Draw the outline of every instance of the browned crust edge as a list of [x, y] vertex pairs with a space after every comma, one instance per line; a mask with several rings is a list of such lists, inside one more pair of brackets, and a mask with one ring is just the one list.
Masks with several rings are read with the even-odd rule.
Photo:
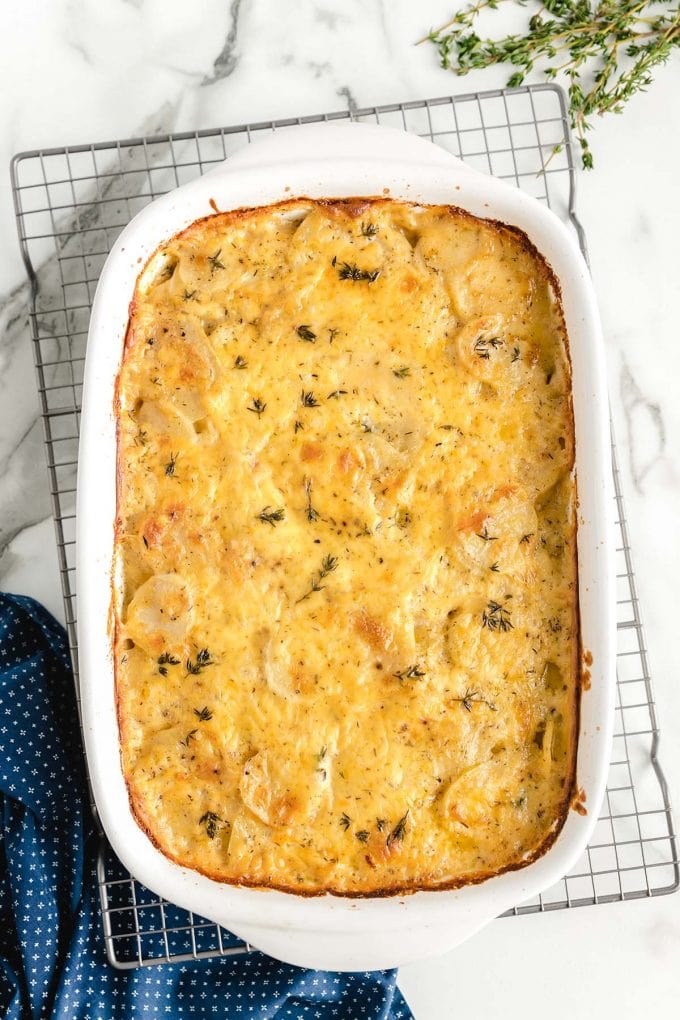
[[[577, 481], [574, 471], [575, 452], [572, 452], [571, 470], [573, 487], [572, 519], [570, 533], [575, 581], [574, 598], [572, 604], [575, 639], [572, 660], [573, 691], [570, 742], [571, 767], [563, 798], [554, 823], [546, 838], [529, 854], [494, 871], [478, 872], [452, 880], [428, 885], [417, 881], [367, 890], [339, 890], [331, 887], [301, 888], [274, 882], [259, 882], [241, 878], [229, 878], [202, 868], [190, 865], [163, 846], [151, 829], [135, 796], [122, 762], [122, 747], [125, 731], [118, 680], [118, 644], [120, 636], [120, 620], [113, 573], [111, 577], [110, 615], [113, 619], [114, 680], [116, 712], [120, 736], [121, 764], [132, 815], [151, 843], [169, 860], [224, 885], [284, 892], [308, 898], [329, 895], [345, 898], [381, 898], [425, 892], [453, 890], [469, 885], [476, 885], [502, 874], [522, 870], [543, 856], [554, 844], [563, 828], [570, 809], [585, 814], [582, 792], [578, 789], [576, 773], [581, 697], [587, 688], [584, 675], [580, 611], [577, 540]], [[249, 207], [209, 214], [196, 220], [157, 247], [139, 272], [130, 306], [120, 363], [114, 387], [114, 415], [116, 422], [116, 518], [114, 526], [114, 557], [119, 544], [121, 530], [120, 505], [122, 466], [120, 435], [120, 383], [124, 360], [132, 341], [132, 326], [140, 277], [160, 247], [181, 238], [198, 225], [211, 221], [229, 223], [255, 216], [267, 215], [304, 205], [323, 208], [331, 212], [338, 207], [355, 219], [372, 206], [402, 204], [447, 211], [452, 217], [483, 221], [502, 233], [509, 234], [542, 266], [553, 289], [562, 324], [570, 385], [568, 415], [575, 451], [575, 430], [572, 393], [572, 361], [562, 302], [561, 285], [552, 267], [522, 229], [490, 217], [479, 217], [455, 205], [433, 205], [377, 196], [315, 199], [299, 196], [265, 206]]]

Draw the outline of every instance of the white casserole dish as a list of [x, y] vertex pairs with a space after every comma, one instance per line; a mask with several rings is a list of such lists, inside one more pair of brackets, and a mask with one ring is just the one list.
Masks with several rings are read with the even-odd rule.
[[[604, 356], [596, 303], [587, 267], [570, 232], [549, 210], [519, 190], [473, 170], [434, 145], [400, 131], [358, 124], [330, 124], [286, 130], [250, 147], [201, 178], [174, 191], [144, 208], [118, 239], [101, 274], [90, 322], [85, 373], [78, 482], [77, 525], [78, 631], [82, 709], [89, 772], [100, 819], [115, 852], [134, 876], [161, 896], [221, 924], [269, 954], [293, 964], [335, 970], [364, 970], [396, 966], [448, 950], [505, 910], [539, 894], [568, 872], [584, 849], [595, 825], [609, 765], [615, 685], [613, 546], [613, 501]], [[572, 360], [578, 490], [578, 561], [582, 646], [592, 654], [591, 687], [582, 697], [576, 780], [585, 797], [586, 815], [570, 810], [559, 837], [543, 857], [521, 870], [504, 873], [473, 887], [382, 898], [303, 897], [271, 890], [241, 888], [219, 883], [167, 860], [152, 844], [132, 816], [121, 766], [111, 643], [111, 596], [116, 490], [115, 388], [135, 281], [150, 254], [165, 240], [213, 210], [264, 205], [294, 196], [335, 197], [383, 194], [386, 188], [392, 197], [418, 202], [455, 204], [479, 216], [497, 219], [522, 228], [549, 262], [560, 280]]]

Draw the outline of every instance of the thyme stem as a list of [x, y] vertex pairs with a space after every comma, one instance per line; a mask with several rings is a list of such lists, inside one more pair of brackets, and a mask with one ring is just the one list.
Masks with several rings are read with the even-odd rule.
[[[476, 0], [456, 13], [449, 21], [423, 38], [436, 46], [441, 66], [459, 75], [493, 65], [511, 64], [514, 69], [507, 82], [509, 88], [519, 87], [532, 71], [539, 70], [550, 81], [562, 76], [566, 79], [571, 124], [580, 146], [583, 168], [592, 169], [593, 161], [587, 138], [595, 114], [620, 113], [628, 100], [651, 85], [653, 70], [668, 60], [673, 49], [680, 46], [680, 5], [674, 0], [559, 0], [531, 1], [532, 12], [523, 34], [507, 34], [499, 38], [481, 37], [476, 31], [478, 17], [486, 10], [495, 10], [507, 0]], [[529, 0], [512, 0], [518, 6], [529, 7]]]

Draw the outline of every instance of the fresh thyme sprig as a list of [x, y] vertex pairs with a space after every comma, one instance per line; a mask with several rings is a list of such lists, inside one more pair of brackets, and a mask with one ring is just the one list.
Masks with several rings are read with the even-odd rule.
[[284, 508], [279, 508], [273, 511], [268, 504], [260, 513], [256, 515], [258, 520], [269, 524], [273, 527], [276, 527], [276, 523], [285, 519], [285, 512]]
[[379, 226], [371, 222], [365, 222], [361, 221], [361, 233], [364, 237], [369, 238], [373, 238], [378, 234], [379, 230]]
[[[536, 66], [551, 81], [562, 75], [566, 78], [571, 123], [581, 148], [582, 164], [587, 170], [594, 165], [586, 134], [592, 129], [592, 116], [621, 112], [629, 98], [650, 86], [654, 68], [666, 62], [674, 48], [680, 46], [680, 4], [666, 0], [544, 0], [540, 5], [532, 0], [533, 11], [524, 34], [509, 34], [498, 39], [480, 37], [475, 30], [478, 16], [487, 9], [495, 11], [504, 0], [474, 0], [440, 28], [429, 33], [421, 42], [428, 40], [437, 47], [441, 65], [459, 75], [495, 64], [510, 64], [516, 69], [507, 81], [508, 88], [519, 87]], [[527, 0], [512, 0], [518, 5], [527, 7]]]
[[313, 391], [304, 391], [304, 389], [301, 393], [301, 402], [303, 406], [311, 408], [320, 406], [314, 395]]
[[320, 570], [317, 573], [316, 577], [312, 578], [311, 585], [308, 591], [296, 601], [298, 603], [304, 601], [312, 594], [322, 590], [327, 586], [320, 584], [329, 574], [336, 570], [338, 563], [337, 557], [328, 554], [323, 558]]

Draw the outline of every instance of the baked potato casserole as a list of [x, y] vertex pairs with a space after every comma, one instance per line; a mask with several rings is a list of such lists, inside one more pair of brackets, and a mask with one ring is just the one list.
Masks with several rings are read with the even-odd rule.
[[386, 199], [296, 200], [262, 208], [215, 214], [190, 226], [158, 249], [137, 279], [118, 384], [118, 493], [114, 613], [116, 686], [123, 766], [133, 811], [141, 827], [168, 858], [220, 881], [317, 894], [374, 895], [461, 885], [528, 863], [548, 847], [559, 831], [573, 793], [578, 709], [578, 624], [573, 423], [568, 348], [558, 284], [549, 266], [520, 230], [446, 206], [422, 206]]

